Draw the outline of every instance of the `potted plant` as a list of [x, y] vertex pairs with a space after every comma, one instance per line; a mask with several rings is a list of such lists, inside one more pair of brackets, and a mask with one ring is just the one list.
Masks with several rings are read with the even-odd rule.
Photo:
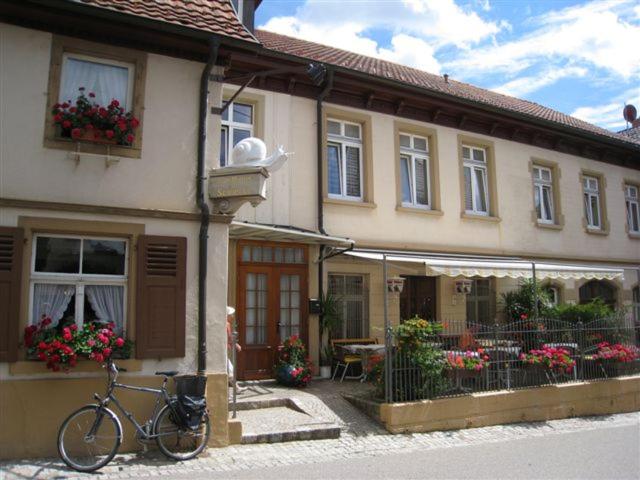
[[490, 358], [482, 353], [484, 353], [481, 349], [477, 352], [471, 351], [469, 350], [463, 353], [459, 353], [449, 352], [446, 357], [446, 366], [445, 371], [450, 378], [456, 381], [464, 379], [477, 377], [482, 370], [486, 367], [486, 363]]
[[329, 293], [321, 298], [321, 305], [322, 313], [319, 318], [321, 337], [321, 342], [324, 341], [324, 345], [321, 349], [320, 356], [320, 374], [321, 378], [327, 379], [331, 377], [331, 368], [335, 352], [330, 343], [332, 332], [336, 331], [341, 324], [340, 306], [337, 298]]
[[135, 132], [140, 123], [131, 111], [125, 112], [117, 100], [113, 100], [107, 105], [100, 105], [94, 101], [95, 95], [92, 91], [85, 95], [85, 88], [80, 86], [80, 93], [75, 102], [69, 101], [55, 104], [51, 112], [53, 122], [61, 138], [69, 138], [75, 141], [85, 141], [126, 146], [131, 146], [135, 140]]
[[275, 367], [275, 376], [277, 381], [282, 385], [296, 387], [304, 387], [311, 381], [311, 364], [308, 358], [306, 349], [300, 338], [296, 334], [288, 338], [278, 347], [279, 359]]
[[128, 358], [131, 351], [132, 343], [117, 335], [113, 332], [114, 324], [110, 322], [106, 323], [96, 322], [87, 323], [80, 329], [74, 324], [67, 326], [52, 327], [52, 319], [44, 314], [38, 324], [26, 327], [24, 334], [24, 344], [28, 351], [29, 357], [46, 363], [47, 368], [56, 372], [61, 370], [68, 372], [76, 366], [79, 358], [89, 358], [101, 364], [111, 357]]
[[571, 373], [577, 363], [570, 357], [570, 353], [567, 349], [551, 347], [545, 345], [540, 349], [533, 349], [526, 353], [521, 353], [519, 358], [523, 363], [525, 367], [531, 370], [550, 370], [556, 373]]
[[591, 358], [601, 365], [608, 376], [618, 376], [633, 372], [633, 364], [640, 356], [638, 348], [632, 345], [624, 345], [619, 343], [613, 344], [606, 342], [602, 342], [597, 345], [598, 349], [596, 354]]

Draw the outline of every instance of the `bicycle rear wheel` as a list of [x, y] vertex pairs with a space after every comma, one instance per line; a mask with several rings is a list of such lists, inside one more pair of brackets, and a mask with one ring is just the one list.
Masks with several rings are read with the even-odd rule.
[[157, 444], [162, 453], [171, 458], [180, 461], [192, 459], [202, 452], [206, 448], [209, 438], [210, 428], [208, 415], [205, 412], [199, 427], [194, 430], [182, 426], [174, 416], [174, 412], [169, 405], [165, 405], [156, 418], [154, 429]]
[[117, 452], [122, 439], [122, 432], [120, 424], [114, 413], [108, 409], [93, 405], [87, 405], [72, 413], [61, 425], [58, 436], [58, 449], [60, 457], [66, 465], [75, 470], [83, 472], [89, 472], [94, 471], [104, 466], [111, 461]]

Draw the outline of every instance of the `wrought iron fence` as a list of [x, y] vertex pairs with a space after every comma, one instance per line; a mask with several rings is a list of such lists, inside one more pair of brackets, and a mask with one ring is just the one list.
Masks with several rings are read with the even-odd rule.
[[388, 402], [402, 402], [462, 395], [478, 392], [525, 388], [562, 383], [604, 379], [640, 373], [640, 327], [620, 317], [603, 318], [587, 324], [540, 318], [490, 326], [470, 323], [463, 332], [441, 333], [418, 345], [403, 345], [392, 337], [390, 351], [378, 364], [369, 366], [369, 376], [379, 387], [378, 394]]

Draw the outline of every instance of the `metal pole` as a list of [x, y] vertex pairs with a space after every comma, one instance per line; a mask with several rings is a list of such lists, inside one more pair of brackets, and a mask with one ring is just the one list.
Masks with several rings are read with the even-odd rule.
[[233, 321], [232, 340], [232, 364], [233, 368], [232, 383], [233, 396], [232, 407], [232, 418], [236, 418], [237, 416], [237, 352], [236, 348], [238, 336], [237, 328], [237, 324], [235, 316]]
[[387, 403], [392, 402], [392, 351], [392, 346], [391, 329], [388, 314], [387, 280], [387, 259], [386, 255], [383, 255], [383, 293], [384, 315], [385, 339], [385, 398]]
[[536, 271], [536, 267], [535, 262], [531, 262], [532, 268], [532, 284], [533, 288], [534, 306], [534, 317], [537, 318], [538, 316], [538, 297], [537, 286]]

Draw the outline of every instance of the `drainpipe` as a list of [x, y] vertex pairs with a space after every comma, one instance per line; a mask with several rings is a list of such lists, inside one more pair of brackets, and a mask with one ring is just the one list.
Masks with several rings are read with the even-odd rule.
[[[322, 234], [327, 234], [324, 228], [323, 195], [323, 134], [322, 103], [329, 93], [333, 86], [333, 70], [327, 67], [327, 79], [324, 87], [317, 97], [316, 110], [317, 136], [317, 219], [318, 231]], [[324, 245], [320, 245], [319, 254], [320, 260], [318, 264], [318, 290], [321, 297], [323, 297], [324, 271], [324, 263], [322, 259], [324, 252]], [[319, 349], [322, 349], [322, 334], [321, 321], [319, 321]], [[320, 319], [324, 315], [321, 312]], [[321, 350], [319, 354], [321, 357]]]
[[208, 235], [210, 216], [210, 210], [205, 195], [205, 184], [206, 180], [205, 163], [208, 100], [210, 76], [217, 59], [220, 42], [217, 38], [210, 38], [208, 61], [202, 72], [200, 85], [197, 156], [197, 173], [196, 184], [197, 190], [196, 203], [200, 213], [198, 288], [198, 375], [205, 376], [206, 370], [207, 343], [206, 336], [206, 308], [207, 274]]

